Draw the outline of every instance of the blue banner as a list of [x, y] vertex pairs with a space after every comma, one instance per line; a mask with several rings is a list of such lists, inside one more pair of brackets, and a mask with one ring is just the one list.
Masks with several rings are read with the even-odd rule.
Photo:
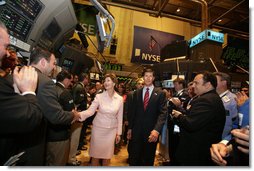
[[159, 63], [160, 61], [160, 51], [162, 48], [168, 44], [170, 44], [174, 41], [179, 40], [184, 40], [184, 36], [182, 36], [165, 32], [154, 30], [136, 26], [134, 26], [134, 38], [132, 55], [131, 62], [136, 63], [148, 64]]

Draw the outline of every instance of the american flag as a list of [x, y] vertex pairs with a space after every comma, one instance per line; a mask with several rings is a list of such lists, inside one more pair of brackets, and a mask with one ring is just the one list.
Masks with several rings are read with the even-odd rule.
[[152, 51], [157, 42], [156, 43], [156, 39], [155, 41], [154, 39], [151, 35], [150, 40], [148, 46], [150, 51]]

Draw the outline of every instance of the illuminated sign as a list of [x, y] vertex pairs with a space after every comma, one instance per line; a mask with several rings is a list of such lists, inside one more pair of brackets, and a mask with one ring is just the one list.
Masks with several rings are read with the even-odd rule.
[[207, 39], [221, 43], [225, 42], [224, 41], [224, 34], [222, 33], [216, 32], [211, 30], [207, 30]]
[[194, 37], [189, 41], [189, 46], [190, 48], [200, 43], [206, 39], [206, 31], [204, 31], [200, 33]]
[[190, 48], [200, 43], [205, 40], [209, 40], [221, 43], [225, 42], [224, 41], [224, 34], [222, 33], [217, 32], [210, 30], [204, 30], [204, 31], [200, 33], [191, 39], [189, 41], [189, 46]]

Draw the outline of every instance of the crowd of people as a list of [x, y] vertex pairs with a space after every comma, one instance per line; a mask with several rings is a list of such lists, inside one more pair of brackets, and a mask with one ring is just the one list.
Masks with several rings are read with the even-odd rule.
[[[80, 154], [80, 150], [87, 150], [87, 128], [92, 127], [89, 152], [91, 166], [108, 166], [113, 155], [117, 155], [116, 151], [121, 143], [128, 145], [128, 162], [130, 166], [153, 166], [159, 137], [166, 133], [161, 131], [166, 122], [168, 132], [168, 152], [170, 160], [166, 165], [171, 166], [200, 166], [233, 165], [249, 166], [249, 95], [246, 89], [235, 94], [230, 91], [231, 79], [228, 74], [219, 72], [213, 73], [205, 71], [197, 74], [193, 80], [186, 85], [186, 81], [182, 78], [178, 77], [173, 81], [174, 89], [163, 89], [154, 85], [155, 73], [151, 68], [145, 68], [142, 74], [142, 78], [136, 79], [136, 89], [127, 89], [124, 83], [119, 83], [115, 74], [111, 73], [106, 74], [101, 81], [92, 84], [88, 74], [84, 73], [74, 75], [64, 69], [57, 74], [55, 83], [50, 76], [56, 65], [55, 55], [47, 50], [38, 47], [32, 48], [29, 65], [20, 66], [19, 61], [13, 50], [9, 48], [9, 37], [8, 32], [4, 24], [0, 22], [0, 66], [1, 70], [0, 83], [1, 87], [0, 92], [0, 165], [45, 166], [79, 166], [80, 164], [75, 155]], [[11, 157], [18, 156], [17, 160], [10, 162]]]

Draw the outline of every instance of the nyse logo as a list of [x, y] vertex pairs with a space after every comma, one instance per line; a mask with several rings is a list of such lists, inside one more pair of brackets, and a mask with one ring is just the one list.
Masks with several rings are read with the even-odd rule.
[[143, 61], [147, 61], [158, 62], [159, 64], [160, 60], [160, 57], [161, 56], [147, 53], [141, 53], [141, 49], [135, 49], [135, 56], [137, 57], [141, 57], [142, 62]]

